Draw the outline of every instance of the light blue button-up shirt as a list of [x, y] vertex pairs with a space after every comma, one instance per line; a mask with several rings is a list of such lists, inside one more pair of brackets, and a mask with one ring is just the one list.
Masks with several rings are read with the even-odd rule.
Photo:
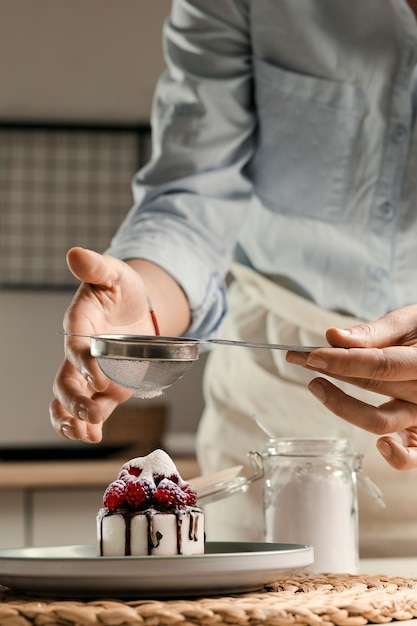
[[325, 307], [370, 320], [404, 304], [417, 303], [417, 21], [404, 0], [176, 0], [163, 31], [167, 70], [158, 83], [153, 110], [153, 160], [133, 180], [134, 205], [111, 244], [109, 252], [120, 258], [143, 257], [165, 267], [183, 287], [190, 301], [193, 319], [189, 334], [207, 335], [215, 330], [227, 309], [224, 278], [233, 257]]

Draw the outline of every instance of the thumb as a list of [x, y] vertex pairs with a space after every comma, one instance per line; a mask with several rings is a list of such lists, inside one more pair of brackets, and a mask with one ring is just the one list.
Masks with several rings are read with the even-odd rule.
[[74, 247], [67, 252], [67, 264], [73, 275], [81, 281], [87, 283], [104, 286], [109, 288], [113, 285], [119, 274], [119, 261], [111, 257], [86, 249], [79, 247]]
[[326, 333], [326, 337], [330, 345], [340, 347], [366, 347], [370, 348], [375, 347], [379, 348], [396, 345], [405, 345], [414, 341], [417, 336], [417, 305], [411, 305], [391, 312], [372, 322], [358, 324], [346, 329], [334, 328], [329, 328]]
[[377, 448], [380, 453], [388, 464], [398, 470], [408, 470], [416, 467], [417, 451], [416, 447], [406, 447], [393, 439], [392, 437], [382, 437], [377, 442]]

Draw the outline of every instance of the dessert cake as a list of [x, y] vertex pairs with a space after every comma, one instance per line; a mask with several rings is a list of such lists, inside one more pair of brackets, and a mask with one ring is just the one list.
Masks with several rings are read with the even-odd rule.
[[204, 513], [196, 507], [197, 497], [196, 490], [180, 476], [174, 463], [167, 453], [161, 450], [156, 450], [146, 456], [134, 458], [123, 465], [116, 479], [108, 485], [103, 497], [103, 506], [97, 514], [97, 527], [98, 555], [103, 556], [125, 556], [193, 554], [204, 554]]

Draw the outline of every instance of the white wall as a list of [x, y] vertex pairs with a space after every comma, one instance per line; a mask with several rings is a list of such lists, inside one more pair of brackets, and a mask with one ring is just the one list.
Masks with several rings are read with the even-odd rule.
[[0, 0], [0, 118], [67, 120], [77, 119], [95, 121], [102, 120], [135, 121], [148, 119], [152, 94], [156, 79], [164, 67], [161, 43], [162, 23], [169, 10], [170, 0], [35, 0]]
[[[161, 28], [170, 6], [169, 0], [25, 0], [0, 0], [0, 120], [10, 120], [135, 122], [148, 120], [154, 84], [164, 65], [161, 47]], [[62, 328], [62, 316], [71, 296], [66, 293], [0, 291], [0, 396], [1, 400], [0, 445], [23, 442], [55, 442], [56, 436], [49, 424], [48, 408], [52, 395], [52, 381], [62, 357], [62, 338], [55, 333]], [[193, 431], [202, 411], [201, 376], [204, 359], [201, 359], [186, 377], [165, 394], [163, 399], [170, 407], [170, 431]], [[7, 207], [0, 207], [0, 211], [7, 211]]]

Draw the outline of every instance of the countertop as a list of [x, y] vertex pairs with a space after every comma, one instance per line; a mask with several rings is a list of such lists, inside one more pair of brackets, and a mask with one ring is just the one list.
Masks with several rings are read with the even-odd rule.
[[417, 556], [415, 557], [387, 558], [377, 558], [361, 559], [359, 565], [359, 573], [374, 575], [384, 574], [392, 577], [417, 578]]
[[[0, 462], [0, 490], [17, 489], [35, 489], [63, 487], [68, 488], [88, 488], [105, 486], [115, 478], [121, 466], [125, 461], [119, 458], [108, 460], [82, 460], [58, 461]], [[180, 474], [186, 481], [200, 474], [197, 462], [194, 458], [173, 458]]]

